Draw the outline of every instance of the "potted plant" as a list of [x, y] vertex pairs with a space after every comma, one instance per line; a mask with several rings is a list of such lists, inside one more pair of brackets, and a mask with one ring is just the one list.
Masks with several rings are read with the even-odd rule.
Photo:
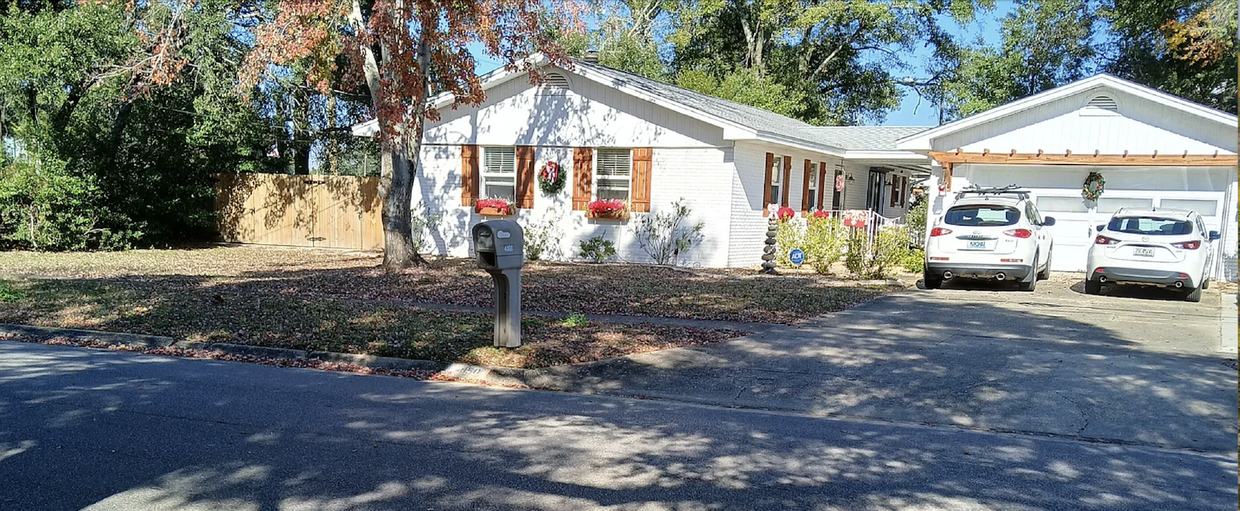
[[502, 198], [484, 198], [476, 201], [475, 206], [475, 212], [484, 216], [505, 216], [512, 215], [514, 211], [513, 203], [510, 200]]
[[626, 203], [618, 199], [599, 199], [591, 202], [587, 204], [586, 215], [589, 218], [604, 219], [628, 219], [630, 215], [628, 207]]

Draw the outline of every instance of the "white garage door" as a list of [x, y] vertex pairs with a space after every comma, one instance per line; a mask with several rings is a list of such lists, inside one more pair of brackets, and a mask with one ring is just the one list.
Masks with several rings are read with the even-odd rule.
[[[1211, 230], [1225, 231], [1229, 227], [1234, 232], [1235, 211], [1226, 204], [1227, 191], [1235, 179], [1234, 169], [1214, 167], [1107, 167], [967, 165], [962, 171], [963, 180], [953, 182], [953, 188], [977, 184], [984, 186], [1003, 186], [1014, 183], [1030, 191], [1041, 214], [1056, 218], [1056, 225], [1050, 228], [1054, 241], [1052, 269], [1056, 271], [1085, 271], [1088, 250], [1093, 241], [1097, 225], [1106, 223], [1112, 214], [1122, 207], [1184, 209], [1197, 211]], [[1107, 182], [1104, 194], [1096, 203], [1082, 199], [1081, 188], [1085, 178], [1093, 169], [1102, 173]], [[1230, 239], [1226, 237], [1222, 243], [1215, 243], [1215, 250]], [[1225, 216], [1231, 220], [1224, 223]]]

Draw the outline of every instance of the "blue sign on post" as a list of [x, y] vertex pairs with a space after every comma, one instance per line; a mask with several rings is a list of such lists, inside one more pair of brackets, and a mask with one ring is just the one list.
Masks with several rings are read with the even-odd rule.
[[801, 265], [804, 260], [805, 256], [804, 252], [800, 249], [793, 249], [789, 254], [789, 258], [792, 263], [797, 265]]

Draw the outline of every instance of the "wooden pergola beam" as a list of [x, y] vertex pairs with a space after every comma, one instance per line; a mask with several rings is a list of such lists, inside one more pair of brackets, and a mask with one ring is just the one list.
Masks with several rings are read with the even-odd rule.
[[1013, 164], [1143, 166], [1237, 166], [1238, 160], [1237, 155], [1215, 154], [1211, 155], [1181, 154], [1161, 154], [1144, 155], [1130, 154], [1126, 151], [1123, 155], [1093, 154], [1074, 154], [1069, 151], [1053, 154], [1044, 152], [1040, 150], [1036, 153], [993, 153], [988, 150], [982, 153], [957, 151], [950, 152], [932, 151], [928, 154], [945, 167], [951, 164]]

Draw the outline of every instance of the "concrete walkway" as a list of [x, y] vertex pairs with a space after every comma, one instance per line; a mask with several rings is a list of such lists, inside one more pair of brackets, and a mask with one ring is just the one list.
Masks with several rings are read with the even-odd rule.
[[797, 411], [820, 415], [1079, 439], [1092, 442], [1126, 444], [1236, 454], [1237, 418], [1237, 376], [1234, 359], [1218, 352], [1220, 334], [1217, 292], [1198, 304], [1155, 297], [1126, 295], [1122, 290], [1102, 296], [1083, 295], [1070, 280], [1045, 282], [1035, 294], [984, 287], [910, 292], [887, 296], [844, 312], [816, 319], [798, 326], [772, 329], [720, 344], [644, 354], [586, 365], [520, 372], [526, 383], [576, 392], [638, 396], [728, 406]]
[[1238, 328], [1240, 328], [1240, 320], [1238, 320], [1238, 308], [1240, 304], [1235, 293], [1221, 293], [1219, 309], [1220, 311], [1220, 342], [1219, 351], [1225, 353], [1236, 354], [1238, 350]]

